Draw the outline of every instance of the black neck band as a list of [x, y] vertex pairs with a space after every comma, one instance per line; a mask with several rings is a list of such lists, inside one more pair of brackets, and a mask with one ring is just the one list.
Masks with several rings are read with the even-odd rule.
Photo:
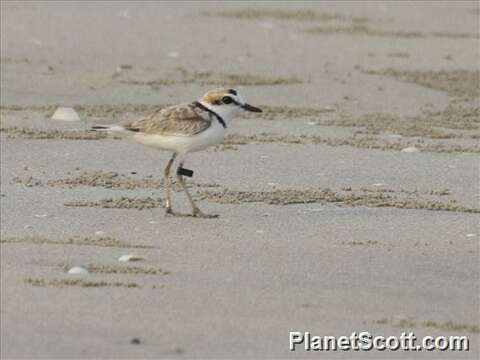
[[226, 128], [227, 126], [223, 118], [215, 112], [197, 101], [195, 101], [194, 104], [196, 106], [214, 116], [215, 116], [223, 127]]

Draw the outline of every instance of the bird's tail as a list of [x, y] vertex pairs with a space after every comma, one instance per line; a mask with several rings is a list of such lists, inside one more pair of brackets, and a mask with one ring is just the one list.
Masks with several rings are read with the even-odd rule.
[[109, 133], [113, 135], [128, 135], [132, 133], [124, 127], [120, 125], [95, 125], [90, 128], [90, 131], [101, 132], [105, 132]]

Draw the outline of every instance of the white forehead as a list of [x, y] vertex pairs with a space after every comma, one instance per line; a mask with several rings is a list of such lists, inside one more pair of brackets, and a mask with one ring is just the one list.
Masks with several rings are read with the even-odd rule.
[[231, 94], [230, 92], [229, 96], [230, 96], [235, 100], [244, 106], [245, 102], [243, 98], [238, 91], [239, 90], [235, 90], [237, 94], [238, 95]]

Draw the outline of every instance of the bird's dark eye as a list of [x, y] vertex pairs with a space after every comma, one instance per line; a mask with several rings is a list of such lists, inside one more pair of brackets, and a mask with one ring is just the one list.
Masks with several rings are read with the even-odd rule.
[[222, 99], [222, 102], [225, 104], [229, 104], [233, 102], [233, 99], [232, 98], [228, 96], [224, 96]]

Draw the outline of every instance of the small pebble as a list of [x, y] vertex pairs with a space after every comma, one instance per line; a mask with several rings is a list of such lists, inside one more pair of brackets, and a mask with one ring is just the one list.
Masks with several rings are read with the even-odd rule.
[[103, 231], [96, 231], [95, 234], [97, 236], [101, 236], [105, 235], [105, 232]]
[[135, 345], [139, 345], [141, 343], [140, 339], [136, 338], [132, 338], [130, 341], [131, 344]]
[[410, 153], [416, 153], [421, 151], [418, 148], [414, 147], [408, 147], [403, 149], [402, 148], [401, 152]]
[[376, 184], [372, 184], [372, 186], [379, 187], [385, 186], [387, 184], [381, 183], [374, 183]]
[[55, 112], [52, 117], [52, 120], [65, 121], [79, 121], [80, 119], [79, 115], [77, 113], [73, 108], [65, 107], [59, 107]]
[[478, 235], [474, 233], [470, 233], [465, 236], [467, 237], [474, 237]]
[[169, 52], [168, 55], [169, 57], [173, 58], [177, 58], [179, 57], [179, 53], [175, 51], [171, 51], [173, 52]]
[[75, 275], [83, 275], [88, 274], [88, 270], [84, 269], [86, 268], [78, 267], [72, 267], [68, 272], [68, 274]]
[[125, 254], [127, 255], [122, 255], [117, 261], [124, 262], [141, 261], [145, 259], [137, 255], [133, 254]]

